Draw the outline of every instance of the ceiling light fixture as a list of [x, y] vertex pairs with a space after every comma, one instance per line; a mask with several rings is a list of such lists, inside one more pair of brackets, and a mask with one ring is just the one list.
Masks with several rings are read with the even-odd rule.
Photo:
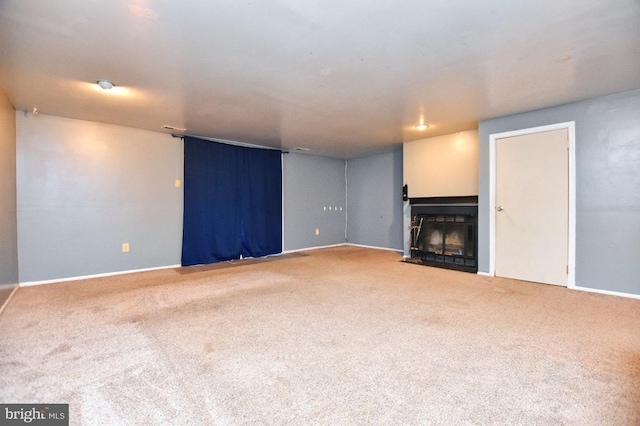
[[104, 90], [109, 90], [113, 88], [114, 86], [114, 84], [110, 81], [102, 79], [101, 79], [97, 81], [97, 84]]
[[420, 118], [420, 122], [419, 125], [416, 125], [415, 128], [420, 131], [425, 130], [429, 127], [428, 125], [424, 123], [424, 118], [421, 114]]

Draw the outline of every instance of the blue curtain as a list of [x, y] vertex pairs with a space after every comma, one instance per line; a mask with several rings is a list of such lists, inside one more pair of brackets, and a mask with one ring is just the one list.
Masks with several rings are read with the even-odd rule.
[[282, 252], [282, 176], [281, 153], [273, 150], [242, 148], [242, 176], [240, 180], [240, 192], [243, 236], [242, 241], [242, 256], [247, 257], [261, 257], [270, 254]]
[[245, 257], [258, 257], [281, 252], [282, 230], [281, 226], [282, 208], [282, 172], [281, 155], [278, 151], [248, 148], [218, 143], [190, 137], [184, 137], [184, 211], [182, 257], [182, 266], [212, 263]]

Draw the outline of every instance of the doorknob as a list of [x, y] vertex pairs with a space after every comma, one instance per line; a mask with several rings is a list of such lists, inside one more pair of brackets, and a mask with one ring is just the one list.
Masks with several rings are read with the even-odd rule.
[[503, 211], [504, 209], [504, 207], [503, 206], [499, 206], [495, 209], [498, 211]]

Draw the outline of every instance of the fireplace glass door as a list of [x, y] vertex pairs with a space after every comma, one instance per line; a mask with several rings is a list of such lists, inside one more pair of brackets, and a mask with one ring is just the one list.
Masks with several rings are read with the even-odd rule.
[[413, 215], [411, 257], [425, 263], [444, 264], [464, 270], [477, 270], [475, 255], [475, 217], [462, 215], [426, 215]]
[[463, 256], [465, 253], [465, 243], [466, 225], [448, 225], [445, 233], [444, 234], [444, 255], [452, 255]]
[[424, 229], [424, 238], [420, 239], [419, 250], [439, 254], [443, 253], [444, 246], [443, 241], [444, 229], [444, 225], [430, 222], [427, 222]]

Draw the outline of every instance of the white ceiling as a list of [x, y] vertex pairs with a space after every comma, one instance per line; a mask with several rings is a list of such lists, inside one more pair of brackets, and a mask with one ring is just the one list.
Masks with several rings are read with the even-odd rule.
[[[317, 154], [345, 158], [372, 153], [398, 143], [475, 128], [479, 120], [640, 88], [640, 0], [212, 0], [0, 0], [0, 84], [17, 110], [39, 109], [42, 113], [160, 131], [163, 124], [186, 128], [190, 134], [282, 148], [305, 147]], [[101, 78], [111, 79], [118, 87], [110, 93], [98, 90], [95, 81]], [[421, 132], [415, 129], [421, 113], [431, 129]]]

